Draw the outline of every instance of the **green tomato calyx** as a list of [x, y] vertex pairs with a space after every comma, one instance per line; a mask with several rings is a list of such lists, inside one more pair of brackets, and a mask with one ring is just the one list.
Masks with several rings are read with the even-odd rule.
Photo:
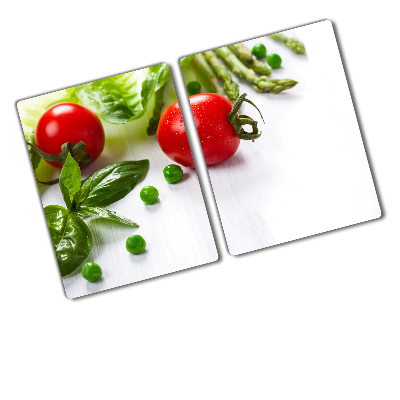
[[[258, 122], [254, 120], [250, 117], [246, 115], [239, 115], [238, 112], [243, 103], [246, 102], [250, 104], [255, 107], [260, 114], [262, 120], [264, 123], [264, 120], [260, 110], [258, 108], [253, 102], [246, 98], [247, 94], [245, 93], [240, 95], [233, 105], [233, 107], [228, 117], [228, 118], [234, 129], [236, 134], [240, 139], [253, 141], [261, 136], [261, 131], [259, 131], [257, 126]], [[252, 128], [252, 132], [246, 132], [243, 128], [244, 125], [250, 125]]]
[[71, 153], [71, 155], [78, 163], [81, 168], [88, 166], [91, 162], [92, 158], [89, 154], [84, 151], [86, 144], [82, 141], [81, 141], [74, 145], [69, 142], [64, 143], [61, 147], [61, 152], [55, 155], [45, 153], [37, 147], [31, 143], [26, 142], [32, 149], [34, 151], [42, 158], [47, 161], [64, 163], [69, 153]]

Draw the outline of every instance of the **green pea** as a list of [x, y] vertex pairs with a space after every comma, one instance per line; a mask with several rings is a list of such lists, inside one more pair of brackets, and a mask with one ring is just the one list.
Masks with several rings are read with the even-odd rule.
[[141, 235], [132, 235], [127, 238], [126, 245], [126, 247], [127, 251], [135, 255], [136, 255], [144, 251], [146, 247], [146, 242]]
[[194, 94], [199, 94], [201, 90], [201, 84], [197, 81], [192, 81], [188, 83], [186, 87], [187, 87], [187, 89], [189, 96], [196, 95]]
[[267, 52], [266, 47], [262, 44], [257, 44], [259, 45], [255, 45], [252, 50], [252, 54], [258, 59], [261, 59], [265, 57]]
[[175, 183], [180, 182], [183, 176], [183, 171], [181, 167], [175, 164], [169, 164], [171, 165], [167, 165], [164, 169], [163, 172], [165, 179], [168, 183]]
[[140, 197], [144, 203], [149, 204], [147, 205], [153, 204], [158, 200], [159, 194], [158, 190], [155, 187], [151, 186], [146, 186], [142, 188], [140, 193]]
[[271, 54], [267, 56], [267, 62], [271, 67], [271, 68], [275, 69], [280, 68], [281, 64], [282, 61], [280, 56], [277, 54]]
[[98, 281], [102, 276], [102, 270], [98, 264], [92, 262], [89, 262], [85, 263], [82, 269], [82, 277], [91, 282], [93, 282]]

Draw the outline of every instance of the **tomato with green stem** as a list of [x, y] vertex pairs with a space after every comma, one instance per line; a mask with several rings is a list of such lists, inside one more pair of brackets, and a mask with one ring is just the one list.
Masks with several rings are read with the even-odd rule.
[[[37, 148], [48, 155], [56, 155], [60, 153], [62, 145], [69, 142], [75, 145], [80, 142], [84, 142], [86, 146], [84, 151], [91, 156], [91, 162], [95, 161], [103, 151], [105, 140], [104, 130], [100, 120], [91, 110], [79, 104], [73, 103], [59, 103], [47, 109], [38, 121], [35, 132], [35, 143]], [[62, 161], [45, 161], [57, 168], [62, 168]]]
[[[250, 103], [261, 113], [251, 100], [246, 99], [246, 94], [241, 94], [233, 105], [226, 97], [213, 93], [205, 93], [192, 96], [189, 99], [205, 159], [207, 165], [213, 165], [218, 164], [232, 157], [238, 149], [241, 139], [252, 140], [258, 138], [262, 134], [258, 130], [256, 121], [247, 116], [237, 114], [243, 102]], [[158, 127], [157, 136], [159, 144], [163, 152], [174, 161], [186, 167], [194, 167], [194, 164], [178, 101], [168, 107], [162, 114]], [[243, 124], [252, 126], [252, 132], [248, 133], [243, 128]]]

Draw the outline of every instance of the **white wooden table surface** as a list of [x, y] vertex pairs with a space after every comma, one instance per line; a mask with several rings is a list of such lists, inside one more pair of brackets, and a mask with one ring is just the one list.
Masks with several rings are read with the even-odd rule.
[[[300, 82], [296, 87], [278, 95], [256, 93], [246, 82], [240, 81], [240, 93], [245, 93], [261, 109], [265, 122], [258, 124], [264, 135], [253, 143], [243, 140], [237, 152], [231, 159], [208, 170], [230, 254], [236, 255], [381, 217], [381, 213], [346, 79], [331, 23], [324, 21], [288, 31], [286, 35], [295, 37], [305, 43], [307, 56], [297, 55], [281, 43], [266, 37], [251, 40], [245, 43], [250, 48], [259, 43], [266, 44], [268, 54], [277, 53], [282, 57], [282, 68], [273, 71], [272, 78], [290, 78]], [[245, 103], [240, 112], [261, 120], [254, 108]], [[189, 69], [184, 75], [186, 80], [194, 78]]]
[[[149, 113], [141, 119], [119, 126], [103, 123], [106, 131], [106, 145], [103, 153], [94, 164], [83, 171], [83, 177], [106, 165], [119, 161], [149, 159], [150, 167], [146, 177], [134, 190], [123, 199], [107, 208], [117, 212], [137, 222], [140, 227], [135, 229], [124, 225], [103, 220], [89, 220], [88, 224], [93, 236], [93, 248], [87, 260], [99, 263], [104, 273], [100, 281], [93, 283], [86, 281], [79, 273], [63, 279], [67, 297], [73, 298], [174, 272], [215, 261], [218, 256], [197, 176], [194, 169], [184, 168], [184, 178], [180, 183], [172, 185], [165, 181], [162, 170], [167, 165], [173, 163], [159, 148], [156, 137], [148, 137], [145, 131]], [[146, 251], [139, 255], [131, 255], [125, 248], [126, 237], [133, 234], [141, 234], [147, 243]], [[58, 184], [51, 187], [41, 187], [40, 191], [43, 206], [53, 204], [64, 205]], [[155, 186], [160, 192], [159, 202], [153, 205], [145, 205], [139, 197], [140, 189], [147, 185]], [[59, 267], [54, 256], [54, 269]]]

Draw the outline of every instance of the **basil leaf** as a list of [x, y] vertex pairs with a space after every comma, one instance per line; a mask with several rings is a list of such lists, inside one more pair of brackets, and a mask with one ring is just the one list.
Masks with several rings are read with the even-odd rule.
[[90, 191], [88, 196], [81, 204], [82, 206], [105, 207], [125, 197], [140, 181], [145, 175], [149, 167], [149, 160], [142, 160], [140, 161], [125, 161], [112, 164], [101, 169], [94, 173], [82, 182], [81, 189], [89, 185]]
[[70, 210], [72, 206], [72, 202], [70, 198], [68, 190], [64, 184], [63, 180], [62, 179], [60, 175], [59, 181], [59, 185], [63, 198], [68, 210]]
[[65, 202], [69, 210], [71, 207], [71, 202], [74, 198], [74, 195], [80, 190], [81, 186], [81, 171], [79, 166], [69, 152], [64, 163], [59, 180], [60, 188]]
[[194, 58], [195, 56], [196, 55], [192, 55], [190, 56], [189, 56], [181, 58], [180, 63], [180, 65], [182, 72], [186, 70], [186, 69]]
[[89, 195], [91, 187], [89, 186], [91, 185], [87, 185], [85, 186], [80, 188], [80, 189], [74, 196], [74, 200], [75, 200], [77, 205], [79, 206], [80, 204], [86, 200]]
[[79, 209], [79, 213], [87, 216], [91, 216], [98, 217], [118, 222], [128, 225], [132, 227], [140, 227], [137, 224], [129, 219], [119, 215], [115, 212], [98, 207], [83, 207]]
[[83, 220], [77, 215], [60, 206], [51, 205], [44, 208], [45, 213], [57, 259], [59, 267], [62, 277], [68, 275], [77, 269], [88, 256], [91, 250], [93, 243], [91, 232]]

